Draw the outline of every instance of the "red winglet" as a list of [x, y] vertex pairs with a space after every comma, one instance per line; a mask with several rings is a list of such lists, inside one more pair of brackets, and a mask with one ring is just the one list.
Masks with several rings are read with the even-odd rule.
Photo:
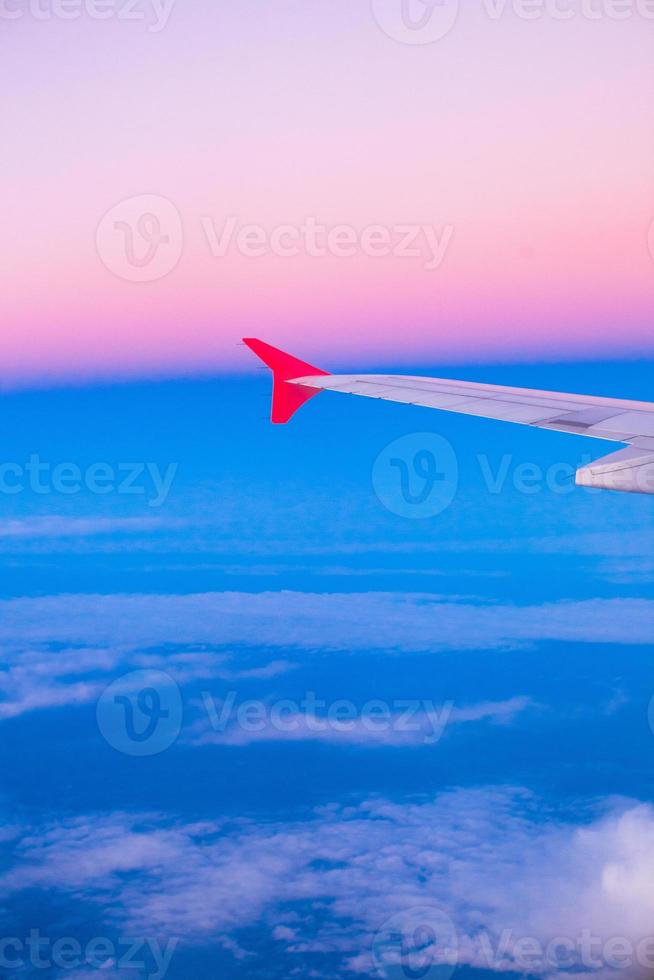
[[271, 421], [277, 424], [286, 423], [304, 403], [319, 393], [319, 389], [285, 383], [291, 379], [314, 375], [326, 376], [330, 374], [309, 364], [255, 338], [244, 338], [243, 342], [273, 371], [273, 391]]

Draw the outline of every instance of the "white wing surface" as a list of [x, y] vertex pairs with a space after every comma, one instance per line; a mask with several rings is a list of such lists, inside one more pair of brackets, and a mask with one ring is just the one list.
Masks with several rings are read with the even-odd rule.
[[276, 423], [286, 423], [302, 404], [322, 390], [330, 390], [540, 428], [572, 433], [624, 444], [628, 447], [579, 470], [576, 477], [579, 485], [631, 492], [654, 494], [654, 403], [502, 386], [438, 378], [375, 374], [337, 375], [329, 374], [257, 339], [249, 338], [244, 341], [272, 370], [274, 379], [271, 420]]
[[563, 431], [624, 443], [646, 440], [654, 452], [654, 403], [508, 387], [434, 378], [391, 375], [322, 375], [295, 378], [290, 383], [315, 389], [339, 391], [363, 396], [538, 427]]
[[507, 422], [572, 433], [629, 445], [630, 446], [576, 472], [577, 485], [630, 492], [654, 494], [654, 404], [650, 403], [433, 378], [392, 375], [310, 375], [293, 379], [290, 383], [315, 390], [330, 390]]

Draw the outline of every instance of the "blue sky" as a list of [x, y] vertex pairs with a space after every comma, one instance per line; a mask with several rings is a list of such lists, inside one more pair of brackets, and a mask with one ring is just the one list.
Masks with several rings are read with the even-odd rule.
[[[0, 495], [0, 639], [4, 652], [0, 694], [2, 935], [23, 943], [33, 929], [50, 941], [73, 939], [72, 965], [49, 965], [52, 977], [96, 975], [88, 943], [103, 936], [104, 975], [124, 977], [445, 977], [454, 926], [459, 977], [580, 975], [585, 931], [602, 941], [594, 976], [615, 976], [617, 939], [635, 948], [652, 934], [652, 731], [653, 524], [650, 498], [574, 489], [567, 471], [612, 447], [580, 438], [327, 393], [309, 403], [287, 428], [267, 424], [269, 381], [264, 373], [243, 377], [8, 393], [3, 396], [3, 489]], [[645, 399], [650, 396], [651, 363], [418, 367], [420, 373]], [[459, 475], [444, 455], [436, 461], [447, 477], [434, 485], [436, 515], [418, 518], [400, 491], [400, 465], [381, 472], [389, 455], [406, 463], [411, 500], [424, 489], [414, 458], [435, 437], [448, 441]], [[544, 951], [559, 937], [573, 944], [567, 960], [524, 953], [527, 940]], [[22, 976], [43, 975], [21, 946]], [[126, 940], [142, 940], [135, 966], [126, 962]], [[402, 935], [416, 941], [415, 959], [398, 954]], [[153, 721], [152, 740], [131, 737]], [[0, 977], [17, 975], [5, 962]]]

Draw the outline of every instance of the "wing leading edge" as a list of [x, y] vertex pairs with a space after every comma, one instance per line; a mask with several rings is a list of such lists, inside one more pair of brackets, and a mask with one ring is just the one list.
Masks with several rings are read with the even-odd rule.
[[[582, 435], [624, 444], [628, 447], [577, 471], [577, 484], [621, 491], [654, 494], [654, 403], [562, 393], [436, 378], [393, 375], [336, 375], [320, 373], [315, 369], [296, 377], [288, 367], [302, 362], [276, 351], [280, 358], [280, 377], [272, 366], [277, 394], [288, 385], [307, 390], [307, 398], [321, 390], [330, 390], [446, 411]], [[252, 348], [261, 342], [245, 341]], [[273, 403], [273, 421], [277, 412]]]

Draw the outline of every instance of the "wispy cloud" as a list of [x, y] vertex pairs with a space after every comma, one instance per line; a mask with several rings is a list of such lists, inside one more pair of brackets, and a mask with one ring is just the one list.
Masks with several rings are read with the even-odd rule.
[[0, 520], [0, 541], [4, 539], [26, 539], [31, 540], [107, 536], [118, 534], [130, 534], [156, 530], [169, 525], [159, 518], [140, 517], [126, 518], [71, 517], [55, 515]]
[[59, 649], [54, 644], [43, 648], [16, 649], [7, 653], [5, 669], [0, 673], [0, 720], [14, 717], [39, 709], [88, 704], [98, 699], [111, 680], [130, 670], [164, 671], [181, 687], [194, 681], [219, 680], [232, 683], [247, 680], [269, 680], [294, 669], [294, 664], [285, 659], [266, 660], [255, 666], [239, 665], [230, 654], [211, 650], [138, 650], [128, 646], [67, 648]]
[[259, 703], [261, 723], [241, 723], [235, 705], [209, 705], [206, 713], [195, 723], [186, 740], [196, 745], [206, 744], [240, 746], [263, 742], [318, 742], [335, 745], [367, 747], [403, 747], [435, 745], [451, 726], [474, 723], [509, 724], [521, 713], [536, 706], [528, 697], [515, 697], [505, 701], [480, 703], [457, 708], [451, 701], [440, 705], [418, 701], [408, 704], [401, 710], [381, 702], [373, 702], [357, 711], [356, 706], [349, 702], [339, 702], [350, 710], [347, 718], [301, 711], [288, 700], [283, 716], [277, 717], [273, 707]]

